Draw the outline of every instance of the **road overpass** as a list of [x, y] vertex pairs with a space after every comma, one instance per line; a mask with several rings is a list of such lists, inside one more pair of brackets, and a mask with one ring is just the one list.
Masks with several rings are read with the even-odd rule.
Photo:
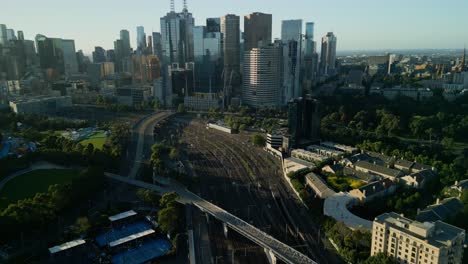
[[180, 196], [179, 201], [184, 204], [191, 204], [226, 224], [231, 228], [255, 243], [264, 248], [271, 263], [276, 263], [276, 258], [288, 264], [313, 264], [317, 263], [308, 257], [295, 249], [283, 243], [243, 220], [233, 215], [221, 208], [205, 200], [189, 191], [184, 187], [170, 181], [165, 181], [163, 186], [155, 185], [114, 174], [106, 173], [106, 176], [111, 179], [142, 188], [148, 189], [160, 193], [175, 192]]

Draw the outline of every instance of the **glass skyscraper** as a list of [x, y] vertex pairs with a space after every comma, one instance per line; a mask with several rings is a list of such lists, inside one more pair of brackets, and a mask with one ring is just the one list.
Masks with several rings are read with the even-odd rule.
[[146, 35], [143, 26], [138, 26], [137, 29], [137, 50], [141, 52], [147, 47], [146, 40]]

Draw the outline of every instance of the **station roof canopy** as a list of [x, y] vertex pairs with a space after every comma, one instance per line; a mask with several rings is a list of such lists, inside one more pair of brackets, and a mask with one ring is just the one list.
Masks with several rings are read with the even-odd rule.
[[127, 218], [133, 216], [137, 215], [137, 213], [135, 211], [131, 210], [126, 212], [125, 212], [112, 216], [108, 217], [108, 219], [112, 222]]
[[52, 254], [54, 254], [71, 249], [71, 248], [76, 247], [82, 245], [86, 243], [85, 240], [81, 239], [77, 239], [77, 240], [72, 241], [56, 246], [49, 248], [49, 252]]
[[149, 235], [155, 233], [155, 231], [151, 229], [142, 232], [131, 235], [117, 240], [110, 243], [109, 242], [109, 247], [113, 247], [124, 244], [125, 243], [141, 238]]

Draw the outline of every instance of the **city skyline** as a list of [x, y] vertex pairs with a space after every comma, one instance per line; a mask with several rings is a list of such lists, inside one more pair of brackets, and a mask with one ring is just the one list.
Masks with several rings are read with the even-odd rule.
[[[468, 8], [468, 3], [461, 0], [450, 0], [445, 2], [416, 0], [411, 2], [396, 1], [390, 6], [382, 8], [382, 4], [377, 1], [363, 0], [358, 4], [340, 0], [335, 0], [331, 3], [321, 3], [317, 1], [294, 0], [286, 5], [280, 1], [259, 0], [246, 6], [235, 5], [233, 1], [226, 1], [222, 4], [213, 0], [200, 0], [196, 1], [188, 1], [188, 8], [195, 18], [195, 25], [206, 25], [206, 18], [234, 14], [241, 16], [241, 30], [243, 30], [243, 16], [256, 12], [273, 14], [273, 39], [280, 37], [282, 20], [301, 19], [305, 22], [315, 22], [316, 33], [314, 40], [318, 40], [332, 30], [340, 39], [337, 49], [340, 51], [355, 50], [418, 49], [450, 49], [463, 47], [468, 41], [468, 33], [463, 31], [459, 25], [468, 24], [468, 19], [462, 12]], [[79, 6], [74, 6], [70, 10], [70, 4], [55, 0], [47, 0], [40, 3], [30, 3], [24, 0], [2, 3], [2, 23], [13, 29], [24, 31], [25, 39], [34, 39], [36, 34], [75, 40], [77, 50], [81, 49], [89, 56], [96, 45], [108, 49], [113, 48], [113, 41], [118, 38], [121, 29], [129, 29], [132, 48], [136, 49], [136, 26], [144, 26], [146, 35], [160, 31], [160, 18], [170, 11], [170, 2], [165, 0], [154, 2], [143, 0], [132, 1], [132, 6], [124, 6], [122, 1], [106, 1], [92, 2], [88, 0], [81, 1]], [[175, 1], [175, 11], [182, 11], [182, 1]], [[63, 20], [67, 23], [57, 23]], [[36, 20], [35, 24], [30, 22]]]

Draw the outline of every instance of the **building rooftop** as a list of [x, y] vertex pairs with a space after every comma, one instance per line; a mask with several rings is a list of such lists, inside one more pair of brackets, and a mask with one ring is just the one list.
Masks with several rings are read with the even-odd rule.
[[399, 159], [395, 161], [395, 166], [400, 166], [404, 168], [409, 170], [414, 164], [414, 162], [409, 161], [401, 159]]
[[358, 151], [358, 148], [345, 145], [332, 142], [322, 142], [321, 145], [326, 147], [338, 149], [347, 152], [354, 152]]
[[390, 164], [394, 162], [394, 158], [390, 157], [380, 153], [368, 151], [364, 153], [366, 153], [369, 156], [375, 161], [380, 161], [386, 164]]
[[359, 161], [355, 163], [356, 168], [357, 167], [360, 167], [373, 172], [382, 174], [388, 176], [396, 178], [402, 175], [402, 173], [401, 171], [390, 168], [372, 163], [367, 161]]
[[145, 231], [134, 234], [131, 235], [117, 240], [110, 243], [109, 242], [109, 247], [113, 247], [121, 245], [130, 241], [132, 241], [155, 233], [156, 232], [152, 229], [148, 229], [150, 230], [145, 230]]
[[416, 220], [423, 222], [434, 222], [440, 220], [442, 221], [457, 214], [459, 212], [464, 209], [464, 204], [457, 198], [449, 198], [435, 204], [429, 206], [423, 210], [419, 212], [417, 216], [416, 215]]
[[466, 180], [464, 180], [457, 183], [454, 185], [458, 188], [461, 188], [462, 190], [467, 189], [468, 189], [468, 179]]
[[380, 179], [380, 177], [376, 175], [374, 175], [367, 173], [355, 170], [355, 169], [348, 167], [344, 167], [343, 169], [343, 173], [346, 177], [347, 176], [353, 177], [366, 182], [369, 182], [376, 179], [376, 178]]
[[397, 230], [404, 232], [411, 235], [416, 238], [422, 240], [431, 245], [437, 247], [447, 246], [451, 246], [453, 240], [457, 238], [461, 234], [465, 235], [465, 230], [459, 228], [440, 221], [432, 223], [427, 222], [423, 223], [416, 221], [411, 220], [400, 215], [396, 213], [392, 212], [393, 213], [386, 213], [376, 217], [374, 221], [381, 224], [387, 223]]
[[108, 217], [108, 219], [112, 222], [116, 221], [133, 216], [137, 215], [137, 213], [135, 211], [131, 210], [126, 212], [120, 213], [116, 215]]
[[306, 180], [306, 183], [313, 186], [319, 190], [322, 194], [321, 197], [323, 198], [327, 198], [335, 194], [335, 192], [329, 188], [325, 181], [320, 177], [314, 173], [310, 173], [305, 176]]
[[364, 186], [360, 187], [359, 189], [363, 194], [365, 191], [365, 196], [368, 197], [386, 190], [395, 184], [392, 181], [388, 179], [384, 179], [379, 181], [373, 182]]
[[60, 245], [49, 248], [49, 252], [52, 254], [55, 254], [59, 252], [65, 251], [78, 246], [82, 245], [86, 243], [85, 240], [81, 239], [77, 239]]

